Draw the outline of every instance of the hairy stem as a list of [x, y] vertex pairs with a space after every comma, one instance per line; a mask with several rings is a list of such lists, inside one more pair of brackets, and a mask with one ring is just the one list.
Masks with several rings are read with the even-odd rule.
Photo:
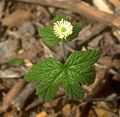
[[67, 58], [65, 50], [65, 46], [64, 39], [62, 39], [62, 49], [64, 60], [66, 61]]

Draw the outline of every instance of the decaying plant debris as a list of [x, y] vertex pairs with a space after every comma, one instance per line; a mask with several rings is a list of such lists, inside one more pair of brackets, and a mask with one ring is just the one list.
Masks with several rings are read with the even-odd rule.
[[[91, 0], [93, 1], [85, 0], [78, 1], [76, 0], [70, 0], [69, 2], [66, 0], [2, 0], [0, 2], [0, 116], [3, 117], [120, 117], [119, 113], [120, 87], [120, 0], [101, 0], [101, 2], [98, 0]], [[86, 91], [86, 96], [83, 100], [78, 102], [68, 98], [61, 87], [52, 101], [48, 102], [43, 101], [35, 95], [35, 88], [36, 84], [28, 83], [24, 81], [24, 74], [30, 69], [32, 65], [39, 62], [43, 60], [47, 57], [53, 56], [57, 58], [58, 60], [63, 61], [62, 53], [61, 55], [60, 50], [60, 43], [56, 46], [49, 47], [38, 35], [38, 29], [45, 26], [52, 26], [52, 20], [56, 14], [62, 14], [66, 16], [70, 21], [74, 22], [78, 22], [83, 24], [83, 28], [79, 35], [77, 39], [70, 43], [66, 43], [67, 55], [68, 55], [76, 49], [80, 50], [93, 49], [100, 50], [102, 54], [98, 62], [95, 66], [97, 72], [95, 81], [90, 87], [82, 86]], [[9, 61], [17, 58], [22, 59], [24, 63], [20, 65], [11, 65]]]

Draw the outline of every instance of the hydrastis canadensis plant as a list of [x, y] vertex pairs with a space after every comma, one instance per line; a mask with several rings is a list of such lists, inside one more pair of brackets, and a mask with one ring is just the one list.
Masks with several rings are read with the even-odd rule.
[[47, 58], [43, 61], [38, 63], [38, 64], [32, 66], [32, 67], [29, 71], [25, 76], [25, 79], [30, 82], [34, 82], [38, 81], [39, 83], [36, 89], [36, 94], [45, 101], [47, 101], [52, 100], [59, 88], [59, 84], [62, 82], [65, 93], [71, 98], [75, 99], [76, 100], [81, 100], [84, 96], [84, 90], [81, 85], [89, 85], [93, 83], [95, 79], [95, 76], [94, 63], [96, 63], [100, 56], [100, 52], [96, 50], [76, 51], [75, 51], [69, 55], [69, 57], [66, 56], [65, 45], [65, 41], [71, 41], [76, 38], [78, 37], [78, 35], [82, 28], [81, 24], [77, 23], [75, 23], [71, 24], [64, 16], [59, 14], [53, 20], [53, 28], [48, 27], [40, 28], [39, 30], [39, 34], [48, 45], [55, 45], [61, 42], [63, 55], [65, 61], [64, 64], [52, 57]]

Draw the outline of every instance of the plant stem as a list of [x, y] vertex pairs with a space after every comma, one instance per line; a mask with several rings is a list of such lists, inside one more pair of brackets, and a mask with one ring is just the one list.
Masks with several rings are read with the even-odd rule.
[[65, 46], [64, 39], [62, 39], [62, 49], [64, 60], [66, 61], [67, 58], [65, 50]]

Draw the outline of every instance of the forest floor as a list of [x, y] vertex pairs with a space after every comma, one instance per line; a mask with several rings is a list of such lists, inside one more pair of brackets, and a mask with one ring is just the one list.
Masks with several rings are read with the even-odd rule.
[[[120, 117], [120, 0], [83, 0], [79, 1], [75, 0], [1, 0], [0, 3], [0, 117]], [[78, 38], [73, 41], [66, 44], [66, 51], [68, 55], [75, 50], [84, 50], [91, 49], [100, 50], [102, 54], [99, 60], [95, 65], [96, 73], [96, 77], [95, 81], [92, 85], [88, 86], [82, 86], [86, 91], [85, 98], [81, 101], [76, 101], [67, 97], [62, 88], [60, 88], [53, 100], [49, 102], [45, 102], [35, 95], [36, 83], [29, 83], [24, 80], [24, 74], [35, 64], [43, 60], [47, 57], [56, 57], [58, 60], [63, 61], [63, 57], [61, 51], [61, 44], [54, 46], [50, 46], [46, 44], [38, 34], [38, 29], [42, 27], [48, 26], [52, 27], [52, 20], [57, 14], [61, 14], [67, 17], [71, 22], [75, 22], [83, 24], [83, 29], [79, 34]]]

